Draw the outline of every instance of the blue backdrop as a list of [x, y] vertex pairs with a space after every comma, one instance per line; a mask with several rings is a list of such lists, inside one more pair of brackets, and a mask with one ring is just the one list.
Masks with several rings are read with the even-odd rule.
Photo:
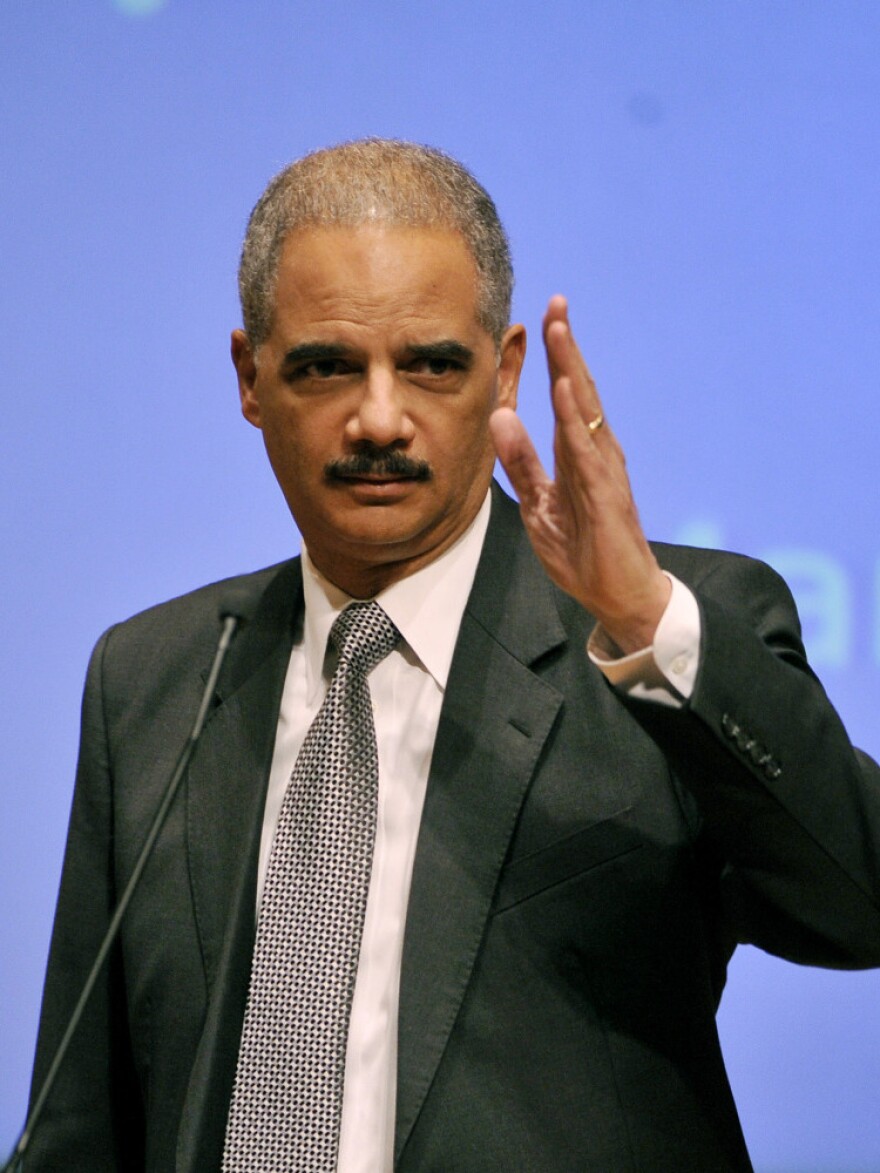
[[[245, 217], [270, 174], [306, 149], [367, 133], [408, 137], [443, 146], [469, 164], [493, 193], [511, 234], [518, 274], [515, 314], [533, 330], [521, 411], [548, 456], [548, 411], [537, 329], [547, 296], [561, 290], [628, 458], [645, 526], [653, 537], [718, 545], [764, 556], [787, 575], [801, 604], [810, 654], [857, 742], [880, 754], [875, 700], [880, 679], [880, 512], [877, 495], [880, 140], [880, 5], [850, 0], [506, 0], [284, 2], [280, 0], [5, 0], [0, 45], [0, 231], [4, 420], [0, 469], [6, 664], [1, 686], [4, 811], [1, 827], [0, 1151], [10, 1147], [21, 1121], [72, 783], [82, 676], [91, 644], [105, 626], [161, 598], [289, 555], [298, 542], [255, 432], [240, 420], [226, 339], [238, 320], [234, 274]], [[765, 1173], [880, 1170], [880, 975], [809, 972], [743, 949], [736, 957], [720, 1019], [730, 1071], [756, 1165]]]

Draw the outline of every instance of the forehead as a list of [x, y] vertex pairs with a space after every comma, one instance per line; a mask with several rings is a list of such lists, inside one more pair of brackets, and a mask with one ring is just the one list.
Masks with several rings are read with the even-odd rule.
[[461, 234], [449, 229], [372, 224], [355, 226], [322, 226], [297, 229], [286, 237], [281, 250], [275, 285], [275, 327], [284, 329], [320, 323], [371, 327], [458, 323], [458, 328], [481, 329], [477, 322], [478, 279], [475, 263]]

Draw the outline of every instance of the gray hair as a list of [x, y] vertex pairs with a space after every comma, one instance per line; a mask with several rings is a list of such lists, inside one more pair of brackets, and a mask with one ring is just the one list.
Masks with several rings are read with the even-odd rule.
[[242, 249], [239, 270], [239, 291], [245, 330], [254, 351], [266, 340], [272, 326], [277, 269], [284, 240], [291, 231], [303, 227], [335, 225], [356, 226], [369, 222], [418, 227], [447, 228], [460, 233], [473, 258], [477, 272], [477, 316], [498, 347], [510, 320], [513, 274], [509, 243], [491, 196], [461, 163], [435, 148], [402, 141], [370, 138], [315, 151], [292, 163], [272, 179], [251, 214]]

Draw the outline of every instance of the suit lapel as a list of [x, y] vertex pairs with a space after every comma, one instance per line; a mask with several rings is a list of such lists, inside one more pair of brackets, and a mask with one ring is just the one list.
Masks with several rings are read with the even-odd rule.
[[[396, 1153], [402, 1152], [432, 1082], [470, 979], [505, 856], [535, 767], [562, 702], [561, 695], [532, 670], [537, 660], [566, 640], [550, 586], [522, 532], [516, 506], [495, 489], [492, 519], [456, 646], [435, 745], [410, 894], [401, 976]], [[182, 1115], [175, 1167], [181, 1173], [219, 1166], [225, 1130], [225, 1111], [233, 1082], [253, 944], [255, 885], [264, 799], [294, 622], [303, 605], [299, 560], [284, 565], [268, 585], [257, 614], [234, 647], [218, 686], [218, 699], [187, 778], [187, 835], [192, 889], [208, 990], [207, 1015]]]
[[246, 999], [254, 935], [256, 874], [265, 795], [282, 693], [293, 637], [293, 623], [302, 606], [302, 587], [298, 560], [285, 564], [268, 584], [255, 617], [234, 643], [218, 685], [216, 702], [186, 780], [187, 843], [193, 901], [205, 970], [208, 1006], [205, 1024], [190, 1079], [178, 1143], [177, 1170], [193, 1170], [219, 1166], [225, 1127], [225, 1110], [234, 1077], [241, 1024]]
[[531, 664], [566, 640], [550, 587], [523, 534], [515, 505], [496, 489], [491, 523], [456, 647], [436, 740], [413, 873], [403, 954], [400, 999], [396, 1155], [399, 1159], [437, 1069], [467, 987], [483, 934], [500, 872], [532, 774], [562, 701], [561, 695], [531, 670]]

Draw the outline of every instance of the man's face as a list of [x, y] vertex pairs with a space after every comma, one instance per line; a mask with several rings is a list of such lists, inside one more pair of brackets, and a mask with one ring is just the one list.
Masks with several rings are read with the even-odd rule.
[[278, 270], [272, 331], [254, 357], [245, 335], [235, 330], [232, 343], [244, 417], [262, 430], [269, 460], [315, 564], [332, 582], [354, 595], [367, 596], [433, 560], [456, 540], [475, 517], [490, 482], [494, 458], [487, 422], [495, 406], [513, 406], [526, 342], [523, 327], [510, 327], [503, 340], [499, 360], [492, 339], [476, 319], [476, 268], [462, 237], [456, 231], [366, 225], [296, 230], [284, 243]]

